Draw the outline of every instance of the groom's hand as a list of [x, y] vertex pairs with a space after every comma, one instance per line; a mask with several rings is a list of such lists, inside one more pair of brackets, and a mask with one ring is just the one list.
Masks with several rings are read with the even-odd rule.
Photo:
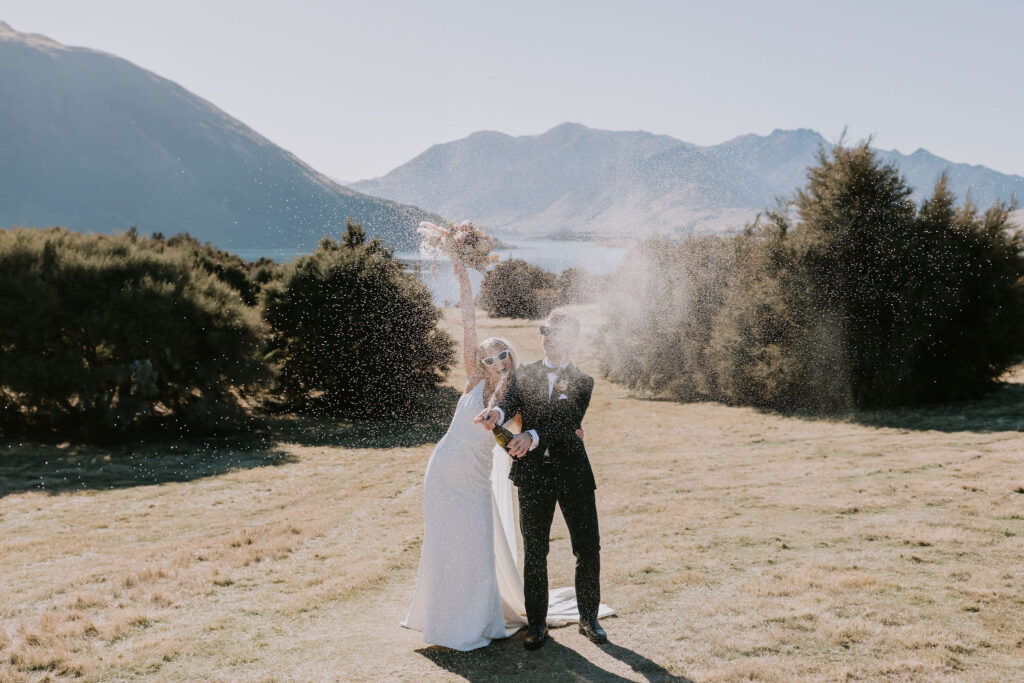
[[527, 433], [520, 433], [513, 437], [513, 438], [509, 443], [508, 451], [512, 457], [519, 458], [526, 454], [532, 444], [532, 437]]
[[474, 420], [474, 422], [482, 425], [483, 429], [490, 431], [494, 429], [497, 424], [499, 415], [497, 411], [488, 408], [479, 413]]

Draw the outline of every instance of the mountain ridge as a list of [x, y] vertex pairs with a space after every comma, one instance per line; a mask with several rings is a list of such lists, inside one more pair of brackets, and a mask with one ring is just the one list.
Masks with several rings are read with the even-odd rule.
[[[644, 131], [604, 131], [568, 121], [540, 134], [513, 136], [495, 131], [478, 131], [456, 141], [434, 145], [384, 176], [351, 184], [355, 189], [400, 201], [406, 201], [454, 218], [474, 220], [499, 232], [537, 236], [554, 233], [593, 233], [609, 237], [718, 231], [739, 228], [759, 211], [773, 206], [776, 197], [789, 196], [804, 183], [807, 167], [814, 163], [816, 151], [833, 145], [812, 129], [776, 129], [767, 135], [743, 134], [716, 145], [699, 145]], [[953, 191], [962, 199], [966, 194], [983, 207], [1024, 194], [1024, 177], [1002, 174], [982, 166], [954, 163], [921, 149], [908, 156], [894, 150], [876, 150], [883, 162], [894, 163], [915, 190], [916, 200], [929, 193], [942, 171], [949, 172]]]

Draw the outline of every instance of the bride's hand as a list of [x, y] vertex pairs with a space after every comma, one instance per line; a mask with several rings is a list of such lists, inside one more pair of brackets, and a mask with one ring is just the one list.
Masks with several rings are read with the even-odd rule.
[[486, 408], [474, 418], [474, 423], [480, 424], [485, 430], [490, 431], [497, 427], [499, 415], [497, 411], [491, 408]]

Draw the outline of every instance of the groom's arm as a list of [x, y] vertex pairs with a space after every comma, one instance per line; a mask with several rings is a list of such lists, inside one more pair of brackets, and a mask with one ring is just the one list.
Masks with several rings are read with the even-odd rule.
[[580, 429], [591, 398], [594, 382], [592, 376], [585, 377], [579, 390], [571, 416], [565, 419], [535, 428], [538, 438], [535, 448], [545, 446], [550, 439], [564, 438], [575, 435], [576, 430]]

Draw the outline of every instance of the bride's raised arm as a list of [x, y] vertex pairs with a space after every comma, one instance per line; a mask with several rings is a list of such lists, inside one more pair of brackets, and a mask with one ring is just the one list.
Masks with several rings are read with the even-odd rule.
[[467, 381], [466, 392], [470, 391], [484, 376], [477, 376], [477, 350], [479, 343], [475, 323], [475, 306], [472, 291], [472, 287], [468, 272], [464, 264], [454, 257], [452, 260], [454, 272], [459, 282], [461, 299], [460, 305], [464, 335], [463, 344], [465, 370], [467, 375]]

